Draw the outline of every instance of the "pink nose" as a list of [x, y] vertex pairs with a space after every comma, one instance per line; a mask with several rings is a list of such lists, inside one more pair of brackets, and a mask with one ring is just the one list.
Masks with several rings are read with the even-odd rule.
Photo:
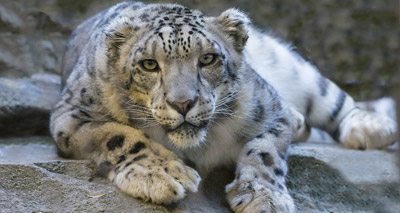
[[191, 105], [192, 101], [190, 100], [188, 100], [184, 102], [176, 102], [176, 101], [172, 103], [172, 106], [180, 113], [184, 116], [186, 115], [189, 110], [190, 110], [192, 106]]

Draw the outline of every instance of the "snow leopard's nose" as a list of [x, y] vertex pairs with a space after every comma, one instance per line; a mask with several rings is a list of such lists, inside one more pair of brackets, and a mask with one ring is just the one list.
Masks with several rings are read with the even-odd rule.
[[194, 105], [197, 99], [196, 97], [194, 100], [187, 100], [183, 102], [179, 102], [177, 101], [171, 102], [167, 101], [168, 104], [178, 112], [184, 116], [185, 117], [186, 115]]

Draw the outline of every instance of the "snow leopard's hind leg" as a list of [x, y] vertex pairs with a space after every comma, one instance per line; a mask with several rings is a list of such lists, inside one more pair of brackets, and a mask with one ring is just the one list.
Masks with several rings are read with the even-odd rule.
[[373, 112], [364, 110], [357, 107], [354, 101], [351, 97], [332, 82], [316, 72], [318, 80], [316, 85], [317, 89], [307, 91], [307, 100], [304, 105], [300, 106], [302, 108], [305, 119], [305, 124], [325, 130], [336, 140], [346, 147], [356, 149], [377, 149], [384, 148], [391, 145], [397, 141], [397, 123], [389, 117]]

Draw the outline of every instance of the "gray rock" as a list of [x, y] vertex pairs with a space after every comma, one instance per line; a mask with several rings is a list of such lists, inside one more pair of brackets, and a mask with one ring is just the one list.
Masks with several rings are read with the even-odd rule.
[[[190, 194], [188, 198], [181, 202], [173, 205], [165, 206], [142, 202], [131, 197], [121, 192], [117, 189], [105, 178], [98, 177], [92, 163], [85, 160], [70, 160], [60, 159], [56, 154], [54, 145], [50, 143], [50, 139], [46, 137], [36, 137], [28, 139], [16, 139], [0, 140], [0, 212], [122, 212], [228, 212], [228, 209], [218, 202], [224, 202], [223, 196], [216, 199], [210, 199], [207, 194]], [[219, 185], [217, 192], [223, 190], [223, 185]], [[216, 191], [215, 187], [210, 187], [211, 191]]]
[[287, 179], [287, 184], [290, 191], [296, 202], [297, 207], [300, 212], [400, 212], [400, 180], [397, 154], [395, 149], [381, 150], [368, 150], [366, 151], [345, 149], [335, 144], [308, 143], [294, 144], [289, 150], [290, 156], [288, 160], [289, 166], [289, 173]]
[[48, 134], [48, 123], [50, 110], [56, 102], [60, 92], [60, 79], [58, 76], [47, 74], [36, 74], [28, 79], [16, 79], [0, 78], [0, 137], [10, 136], [39, 135]]
[[[203, 179], [198, 193], [191, 193], [184, 200], [172, 205], [166, 206], [144, 203], [122, 193], [104, 178], [98, 177], [92, 162], [83, 160], [67, 160], [57, 157], [50, 139], [46, 137], [36, 137], [24, 139], [0, 140], [0, 209], [4, 212], [148, 212], [230, 212], [225, 201], [224, 186], [232, 180], [234, 170], [225, 168], [219, 168]], [[386, 150], [382, 151], [374, 150], [367, 151], [347, 150], [335, 145], [307, 143], [293, 145], [290, 149], [290, 155], [288, 159], [290, 169], [287, 179], [287, 184], [299, 212], [400, 212], [400, 189], [399, 174], [396, 165], [395, 150]]]
[[[33, 2], [9, 1], [1, 1], [0, 7], [0, 77], [18, 78], [29, 77], [36, 73], [48, 73], [59, 74], [61, 69], [61, 59], [67, 39], [72, 30], [61, 23], [53, 19], [39, 8], [32, 6], [38, 4]], [[46, 5], [41, 5], [41, 7], [46, 7]]]

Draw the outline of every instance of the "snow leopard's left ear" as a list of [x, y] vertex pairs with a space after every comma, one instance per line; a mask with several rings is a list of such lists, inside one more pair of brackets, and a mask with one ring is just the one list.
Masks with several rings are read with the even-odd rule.
[[248, 28], [251, 22], [248, 16], [243, 12], [233, 8], [225, 11], [219, 16], [217, 17], [217, 21], [222, 25], [222, 29], [225, 34], [229, 36], [228, 37], [232, 39], [233, 43], [234, 46], [237, 51], [241, 51], [243, 50], [248, 38]]

